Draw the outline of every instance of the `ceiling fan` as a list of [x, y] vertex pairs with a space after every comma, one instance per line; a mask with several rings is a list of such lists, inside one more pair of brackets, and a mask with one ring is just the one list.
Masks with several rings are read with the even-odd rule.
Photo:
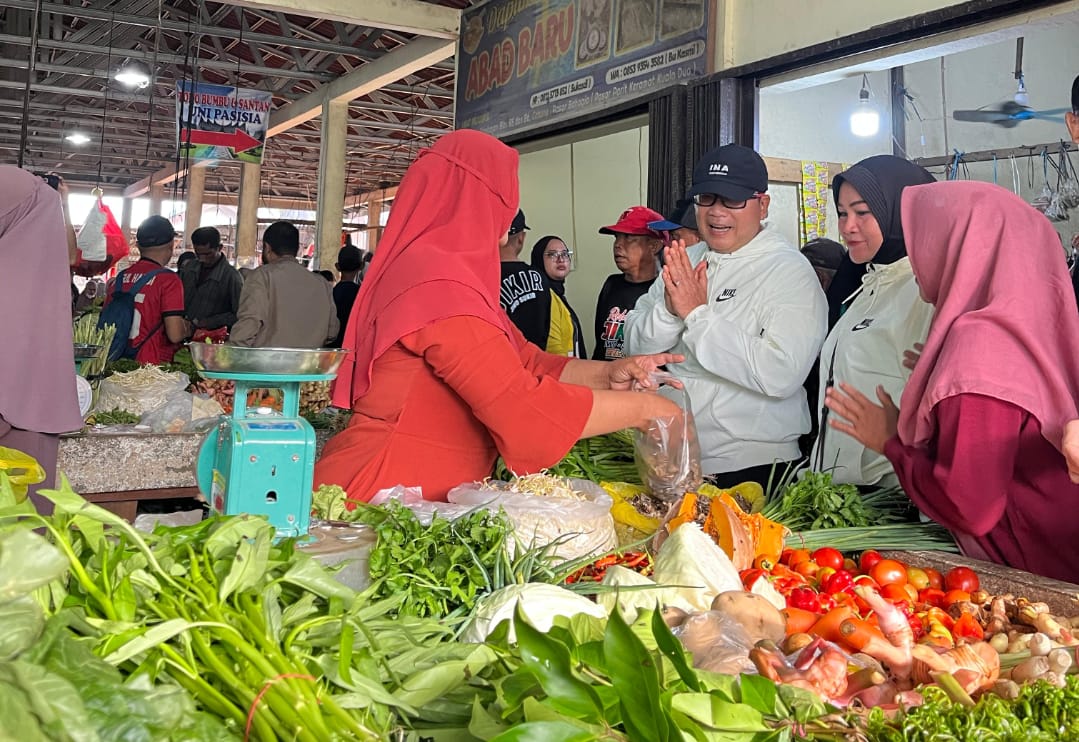
[[1004, 128], [1013, 128], [1023, 121], [1035, 119], [1063, 123], [1063, 116], [1070, 108], [1035, 110], [1029, 106], [1029, 98], [1022, 69], [1023, 47], [1024, 40], [1021, 36], [1017, 41], [1014, 77], [1018, 82], [1017, 90], [1012, 100], [1005, 101], [994, 107], [986, 106], [977, 109], [953, 110], [952, 116], [957, 121], [995, 124]]

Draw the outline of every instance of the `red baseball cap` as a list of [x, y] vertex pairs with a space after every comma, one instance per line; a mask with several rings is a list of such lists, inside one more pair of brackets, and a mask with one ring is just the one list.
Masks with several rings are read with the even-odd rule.
[[664, 217], [657, 212], [644, 206], [634, 206], [622, 212], [616, 224], [599, 228], [599, 233], [612, 235], [618, 233], [634, 235], [645, 235], [657, 238], [662, 238], [655, 230], [649, 228], [649, 222], [662, 221]]

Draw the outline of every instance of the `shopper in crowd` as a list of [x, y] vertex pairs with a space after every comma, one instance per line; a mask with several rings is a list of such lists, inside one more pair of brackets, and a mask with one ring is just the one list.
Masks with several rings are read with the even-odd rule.
[[465, 129], [446, 134], [419, 156], [402, 179], [386, 229], [346, 334], [345, 345], [356, 349], [343, 365], [333, 390], [334, 404], [354, 410], [348, 427], [328, 442], [315, 469], [315, 484], [341, 484], [353, 499], [368, 501], [378, 490], [399, 485], [420, 486], [426, 499], [441, 500], [452, 486], [488, 477], [498, 454], [517, 473], [536, 472], [559, 461], [579, 438], [646, 424], [649, 419], [678, 415], [677, 407], [660, 395], [627, 390], [635, 383], [650, 386], [649, 372], [680, 357], [664, 355], [603, 364], [544, 353], [527, 341], [501, 308], [499, 253], [518, 208], [518, 154], [487, 134]]
[[673, 241], [678, 240], [689, 246], [702, 242], [697, 226], [694, 205], [691, 198], [677, 200], [669, 219], [665, 219], [648, 223], [647, 227], [661, 235], [665, 247], [670, 245]]
[[299, 251], [299, 232], [295, 226], [285, 221], [278, 221], [268, 226], [262, 237], [262, 265], [251, 273], [244, 282], [237, 319], [230, 334], [230, 343], [250, 347], [319, 348], [337, 338], [339, 327], [332, 295], [332, 285], [321, 276], [310, 272], [296, 261]]
[[342, 247], [339, 251], [335, 267], [340, 275], [340, 279], [334, 287], [332, 293], [339, 324], [339, 332], [331, 347], [342, 347], [342, 342], [353, 306], [360, 287], [358, 278], [362, 265], [362, 252], [350, 243]]
[[231, 327], [236, 322], [243, 282], [239, 273], [229, 262], [223, 253], [220, 233], [215, 227], [203, 227], [192, 231], [191, 238], [193, 260], [178, 263], [180, 277], [183, 283], [185, 300], [185, 314], [195, 330], [211, 331]]
[[575, 358], [588, 358], [581, 325], [577, 316], [566, 296], [565, 283], [572, 266], [572, 252], [563, 240], [556, 236], [545, 236], [536, 242], [532, 249], [530, 263], [532, 268], [542, 273], [554, 293], [551, 304], [551, 314], [548, 352], [556, 352], [549, 346], [562, 347], [566, 337], [572, 338], [571, 353]]
[[895, 485], [895, 475], [886, 456], [867, 449], [856, 440], [833, 432], [825, 423], [829, 414], [823, 403], [825, 389], [842, 382], [857, 388], [871, 388], [879, 383], [891, 397], [899, 398], [911, 372], [904, 364], [904, 352], [926, 338], [934, 308], [922, 299], [907, 254], [900, 213], [901, 195], [907, 186], [933, 182], [934, 178], [920, 166], [890, 154], [867, 158], [834, 177], [832, 188], [838, 214], [840, 232], [848, 248], [844, 258], [863, 271], [860, 287], [844, 299], [845, 309], [832, 328], [822, 348], [819, 365], [820, 390], [814, 399], [821, 423], [810, 461], [813, 470], [831, 472], [834, 482], [886, 486]]
[[[1064, 451], [1072, 481], [1079, 483], [1079, 420], [1073, 420], [1067, 424], [1064, 440]], [[1066, 113], [1065, 118], [1068, 130], [1073, 142], [1079, 145], [1079, 75], [1077, 75], [1072, 84], [1071, 91], [1071, 111]], [[1073, 286], [1074, 292], [1079, 298], [1079, 268], [1073, 274]], [[1079, 250], [1079, 232], [1073, 239], [1073, 248]]]
[[83, 427], [76, 391], [69, 289], [69, 257], [60, 197], [45, 181], [13, 165], [0, 165], [0, 314], [5, 320], [0, 357], [0, 446], [19, 450], [35, 458], [46, 471], [46, 481], [30, 489], [31, 497], [40, 512], [52, 512], [45, 500], [34, 494], [38, 488], [54, 486], [59, 434]]
[[1008, 190], [988, 183], [957, 181], [908, 188], [902, 198], [902, 219], [911, 265], [923, 298], [936, 308], [926, 343], [897, 408], [883, 386], [860, 388], [845, 384], [827, 393], [832, 427], [859, 440], [868, 449], [888, 456], [904, 489], [921, 511], [951, 531], [964, 554], [1072, 582], [1079, 573], [1079, 509], [1079, 487], [1069, 482], [1062, 450], [1065, 422], [1076, 418], [1079, 395], [1079, 314], [1054, 229], [1044, 216]]
[[177, 274], [166, 267], [171, 261], [175, 244], [176, 234], [170, 220], [154, 214], [141, 223], [136, 232], [136, 242], [141, 258], [117, 276], [107, 289], [104, 305], [108, 306], [117, 290], [129, 291], [147, 274], [153, 274], [136, 294], [134, 301], [135, 306], [128, 344], [130, 352], [139, 364], [158, 364], [171, 362], [184, 341], [190, 337], [193, 331], [191, 324], [185, 317], [185, 303], [183, 283]]
[[333, 272], [327, 269], [322, 269], [315, 272], [332, 285], [336, 280]]
[[599, 229], [599, 233], [614, 236], [613, 255], [619, 273], [608, 276], [599, 293], [595, 315], [595, 345], [592, 360], [613, 361], [628, 355], [624, 350], [624, 328], [627, 315], [653, 284], [659, 272], [659, 256], [664, 244], [659, 233], [649, 228], [649, 222], [663, 221], [662, 215], [644, 206], [634, 206], [623, 211], [616, 223]]
[[500, 303], [512, 322], [518, 327], [527, 340], [542, 349], [562, 355], [568, 355], [572, 350], [572, 336], [561, 336], [559, 324], [554, 324], [555, 336], [552, 343], [552, 307], [554, 295], [542, 271], [537, 270], [520, 259], [525, 243], [528, 228], [524, 211], [519, 209], [509, 229], [509, 239], [499, 250], [501, 265]]
[[180, 254], [177, 259], [176, 266], [177, 271], [182, 277], [185, 267], [190, 263], [197, 262], [197, 252], [190, 250], [189, 251], [185, 251]]
[[678, 352], [687, 361], [669, 366], [688, 391], [700, 440], [703, 472], [722, 488], [746, 481], [768, 483], [773, 466], [800, 459], [799, 436], [810, 430], [810, 416], [803, 384], [826, 335], [827, 301], [811, 265], [776, 230], [762, 224], [769, 214], [768, 175], [763, 159], [753, 150], [737, 145], [726, 145], [709, 151], [695, 166], [690, 194], [696, 205], [696, 219], [705, 243], [687, 248], [678, 240], [669, 247], [662, 276], [630, 313], [626, 325], [626, 344], [630, 353]]
[[846, 250], [839, 242], [826, 238], [816, 238], [806, 243], [802, 249], [802, 255], [811, 263], [824, 291], [827, 292], [836, 272], [846, 255]]

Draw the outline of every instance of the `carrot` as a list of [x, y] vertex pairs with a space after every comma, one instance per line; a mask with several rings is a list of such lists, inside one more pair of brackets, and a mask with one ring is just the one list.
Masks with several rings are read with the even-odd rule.
[[841, 623], [854, 615], [850, 607], [845, 605], [836, 607], [817, 620], [808, 633], [839, 644], [843, 640], [840, 631]]
[[794, 607], [788, 607], [781, 611], [786, 623], [785, 629], [787, 636], [798, 633], [808, 633], [812, 627], [820, 617], [819, 615], [807, 610]]
[[876, 626], [856, 617], [852, 617], [842, 621], [839, 626], [839, 633], [843, 644], [855, 651], [861, 651], [875, 639], [884, 640], [884, 636]]

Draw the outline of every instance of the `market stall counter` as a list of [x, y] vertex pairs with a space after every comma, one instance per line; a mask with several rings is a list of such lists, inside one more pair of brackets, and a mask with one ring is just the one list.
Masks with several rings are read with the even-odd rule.
[[[199, 492], [196, 481], [195, 466], [204, 433], [148, 434], [124, 434], [87, 433], [64, 436], [60, 441], [57, 470], [67, 475], [73, 489], [89, 501], [100, 505], [129, 521], [134, 521], [140, 502], [198, 497]], [[316, 430], [316, 452], [320, 452], [331, 432], [327, 430]]]

